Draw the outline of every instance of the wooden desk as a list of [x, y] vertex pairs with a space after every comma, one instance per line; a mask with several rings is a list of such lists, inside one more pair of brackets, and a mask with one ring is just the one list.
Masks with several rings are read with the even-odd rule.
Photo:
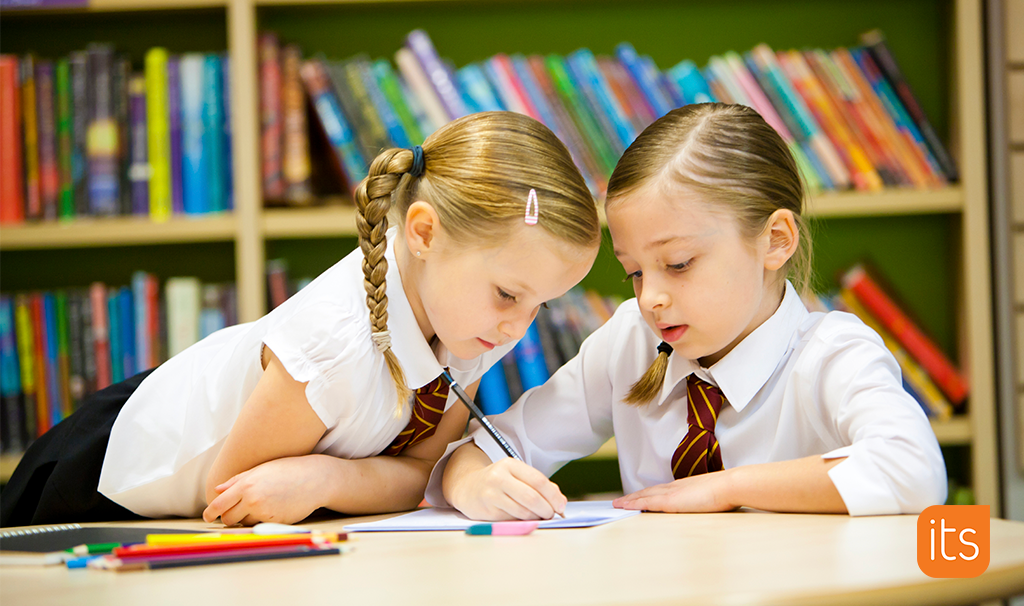
[[[991, 562], [986, 574], [974, 579], [931, 579], [919, 571], [916, 561], [916, 516], [861, 517], [740, 513], [690, 515], [645, 514], [604, 526], [586, 529], [538, 531], [527, 537], [471, 537], [460, 532], [366, 533], [351, 535], [352, 552], [341, 556], [127, 573], [50, 568], [0, 567], [0, 601], [4, 606], [47, 604], [100, 606], [170, 604], [227, 606], [233, 604], [302, 606], [318, 604], [371, 605], [480, 605], [569, 604], [588, 605], [684, 603], [734, 605], [964, 604], [1024, 593], [1024, 523], [993, 519]], [[145, 525], [196, 528], [212, 527], [198, 521], [149, 522]], [[323, 529], [337, 530], [350, 519], [312, 524]]]

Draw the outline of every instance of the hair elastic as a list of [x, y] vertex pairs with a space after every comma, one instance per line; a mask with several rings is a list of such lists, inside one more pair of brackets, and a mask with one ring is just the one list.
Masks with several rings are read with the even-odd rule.
[[390, 330], [385, 330], [383, 331], [371, 333], [371, 337], [375, 344], [378, 351], [382, 353], [391, 348]]
[[673, 351], [672, 345], [664, 341], [658, 345], [657, 350], [659, 353], [664, 353], [669, 356]]
[[420, 177], [425, 171], [425, 161], [422, 146], [416, 145], [411, 150], [413, 154], [413, 158], [412, 165], [407, 173], [414, 177]]
[[[525, 216], [525, 223], [528, 225], [537, 225], [539, 214], [539, 205], [537, 195], [535, 189], [531, 189], [529, 192], [526, 205]], [[531, 202], [532, 204], [532, 215], [531, 212]]]

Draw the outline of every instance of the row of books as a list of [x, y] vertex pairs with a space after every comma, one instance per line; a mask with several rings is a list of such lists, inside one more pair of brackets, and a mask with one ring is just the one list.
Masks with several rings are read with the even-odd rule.
[[548, 302], [546, 308], [541, 307], [535, 320], [517, 345], [486, 373], [481, 379], [476, 399], [485, 414], [497, 414], [504, 411], [527, 390], [542, 384], [563, 365], [577, 354], [583, 341], [609, 319], [622, 300], [616, 297], [605, 296], [576, 287], [562, 297]]
[[969, 392], [969, 385], [966, 376], [942, 351], [935, 342], [910, 316], [890, 293], [877, 269], [868, 270], [864, 264], [858, 264], [846, 271], [842, 277], [839, 291], [831, 296], [818, 298], [822, 308], [840, 310], [854, 314], [880, 335], [885, 345], [900, 365], [904, 386], [915, 398], [930, 417], [945, 421], [957, 410], [962, 410]]
[[161, 295], [157, 277], [141, 271], [132, 275], [131, 285], [113, 287], [97, 282], [85, 288], [0, 295], [0, 452], [21, 452], [31, 441], [72, 413], [86, 395], [153, 367], [219, 328], [237, 323], [235, 286], [224, 284], [203, 284], [195, 277], [168, 278]]
[[628, 43], [618, 45], [614, 56], [599, 56], [584, 47], [565, 56], [501, 54], [458, 68], [440, 56], [425, 31], [414, 30], [394, 56], [395, 67], [386, 59], [372, 59], [363, 53], [339, 62], [319, 55], [303, 60], [301, 49], [292, 43], [281, 47], [273, 32], [260, 35], [262, 145], [264, 190], [269, 198], [309, 200], [309, 140], [303, 140], [307, 117], [299, 98], [302, 87], [310, 98], [313, 117], [330, 144], [335, 166], [351, 189], [365, 176], [368, 164], [383, 148], [416, 145], [439, 126], [471, 112], [506, 109], [532, 116], [549, 126], [564, 141], [595, 194], [601, 195], [617, 159], [643, 128], [676, 106], [711, 101], [745, 104], [757, 110], [790, 146], [810, 190], [878, 190], [887, 187], [935, 188], [957, 179], [957, 168], [906, 82], [882, 34], [876, 31], [863, 34], [861, 47], [775, 52], [764, 43], [743, 54], [731, 51], [712, 57], [703, 69], [687, 59], [664, 71]]
[[198, 214], [228, 210], [233, 207], [232, 192], [229, 61], [225, 55], [193, 53], [172, 56], [165, 48], [152, 48], [145, 55], [143, 72], [133, 72], [131, 61], [106, 44], [96, 44], [56, 60], [28, 56], [0, 55], [0, 143], [5, 151], [0, 158], [0, 224], [64, 220], [82, 216], [147, 215], [160, 222], [175, 214]]

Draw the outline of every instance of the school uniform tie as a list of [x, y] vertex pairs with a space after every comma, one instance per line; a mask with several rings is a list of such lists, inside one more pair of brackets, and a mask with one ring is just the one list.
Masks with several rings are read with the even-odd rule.
[[415, 390], [412, 414], [409, 422], [406, 427], [394, 440], [382, 454], [393, 456], [400, 454], [403, 450], [416, 444], [432, 436], [444, 413], [445, 405], [449, 392], [449, 385], [440, 376], [425, 386]]
[[714, 433], [716, 421], [725, 399], [721, 389], [691, 374], [687, 379], [688, 405], [687, 432], [674, 453], [671, 461], [673, 476], [677, 479], [710, 472], [723, 470], [721, 451]]

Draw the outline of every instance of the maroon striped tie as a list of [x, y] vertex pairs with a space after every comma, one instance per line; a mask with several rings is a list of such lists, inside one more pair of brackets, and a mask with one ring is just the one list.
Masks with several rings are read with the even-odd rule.
[[677, 479], [710, 472], [723, 470], [721, 451], [714, 430], [718, 415], [725, 400], [722, 391], [717, 387], [691, 374], [687, 379], [688, 405], [687, 432], [672, 456], [673, 476]]
[[425, 386], [415, 390], [412, 414], [409, 422], [404, 430], [399, 434], [382, 454], [393, 456], [400, 454], [403, 450], [416, 444], [432, 436], [444, 413], [445, 405], [449, 392], [449, 387], [439, 375], [435, 380]]

